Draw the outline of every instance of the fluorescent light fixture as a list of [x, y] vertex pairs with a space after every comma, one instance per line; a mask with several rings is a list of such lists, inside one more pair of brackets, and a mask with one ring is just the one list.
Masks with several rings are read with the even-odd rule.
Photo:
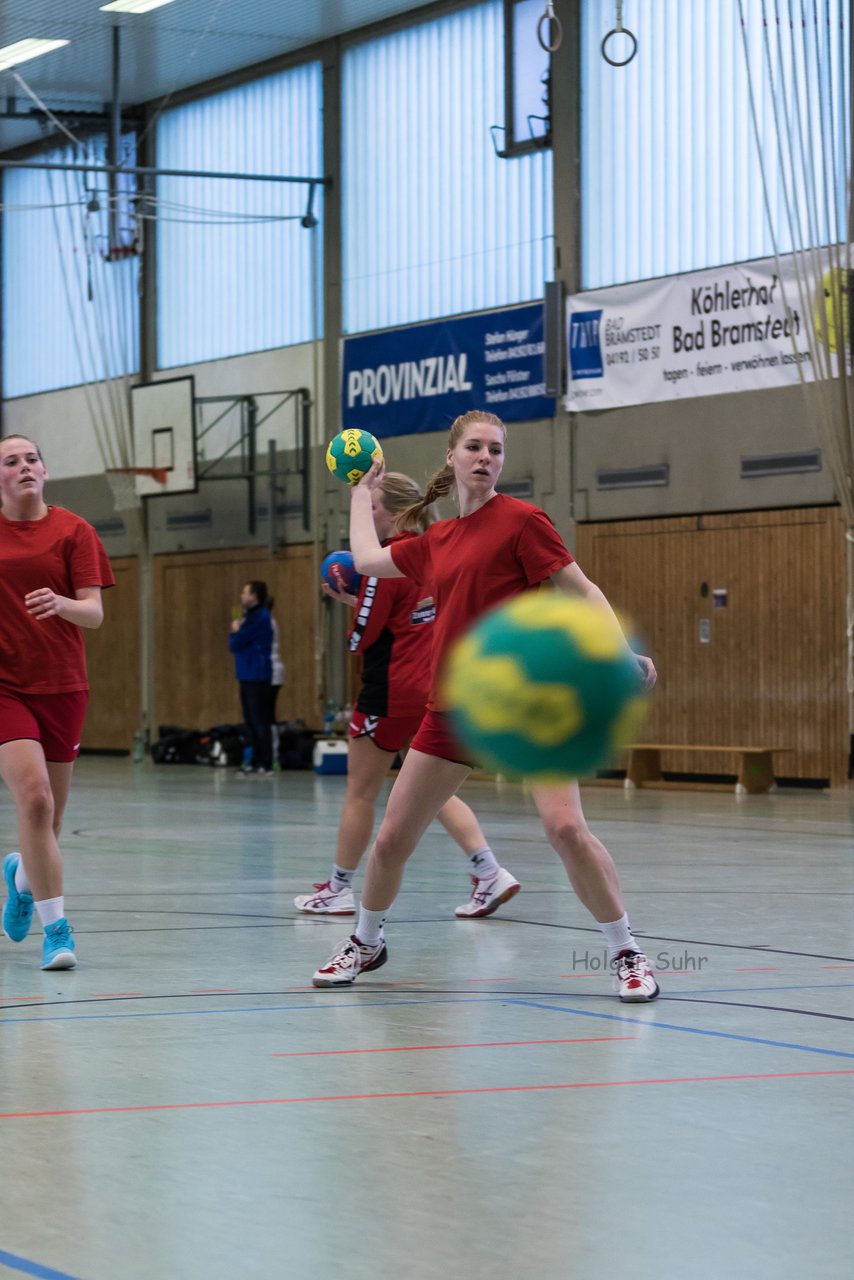
[[111, 0], [111, 2], [100, 6], [102, 11], [109, 11], [131, 13], [143, 13], [173, 2], [173, 0]]
[[69, 40], [52, 40], [36, 38], [28, 38], [0, 48], [0, 71], [37, 57], [48, 52], [68, 44]]

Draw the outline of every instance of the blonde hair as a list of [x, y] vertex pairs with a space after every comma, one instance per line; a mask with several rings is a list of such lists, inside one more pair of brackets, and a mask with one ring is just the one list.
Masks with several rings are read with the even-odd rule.
[[0, 437], [0, 444], [4, 443], [8, 440], [21, 440], [25, 441], [32, 446], [34, 450], [38, 455], [40, 461], [45, 462], [39, 444], [27, 436], [16, 433]]
[[[401, 529], [400, 520], [402, 514], [422, 504], [423, 494], [417, 482], [405, 474], [393, 472], [385, 472], [379, 486], [382, 504], [391, 515], [397, 517], [395, 524], [396, 528]], [[429, 506], [425, 506], [417, 518], [416, 523], [409, 526], [410, 531], [423, 533], [436, 518], [435, 513]]]
[[[404, 510], [397, 520], [397, 527], [402, 531], [424, 532], [418, 525], [424, 511], [438, 500], [448, 495], [455, 486], [455, 473], [447, 463], [430, 477], [423, 497]], [[499, 427], [506, 438], [506, 427], [500, 418], [490, 412], [479, 410], [470, 410], [456, 418], [450, 428], [447, 446], [448, 451], [453, 449], [462, 437], [468, 428], [478, 423]]]

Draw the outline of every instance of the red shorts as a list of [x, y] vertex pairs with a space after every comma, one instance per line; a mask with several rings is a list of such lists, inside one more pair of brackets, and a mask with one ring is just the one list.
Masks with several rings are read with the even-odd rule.
[[430, 710], [426, 711], [419, 728], [410, 745], [415, 750], [425, 754], [472, 767], [472, 763], [463, 747], [456, 739], [452, 731], [449, 717], [445, 713]]
[[40, 742], [47, 762], [56, 763], [71, 763], [77, 758], [88, 701], [88, 690], [48, 694], [32, 694], [0, 686], [0, 745], [13, 741], [26, 739]]
[[422, 715], [399, 717], [384, 717], [365, 713], [355, 710], [352, 715], [349, 728], [349, 736], [353, 739], [366, 737], [371, 739], [379, 749], [388, 752], [398, 752], [404, 748], [421, 723]]

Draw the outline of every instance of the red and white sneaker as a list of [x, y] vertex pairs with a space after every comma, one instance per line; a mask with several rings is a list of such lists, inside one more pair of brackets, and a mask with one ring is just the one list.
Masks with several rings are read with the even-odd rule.
[[313, 985], [317, 987], [339, 987], [352, 985], [358, 975], [377, 969], [386, 963], [388, 955], [384, 939], [380, 939], [379, 943], [370, 946], [362, 944], [355, 935], [351, 935], [330, 958], [328, 962], [314, 973], [312, 980]]
[[645, 953], [638, 951], [624, 951], [610, 962], [614, 971], [614, 989], [622, 1002], [646, 1002], [654, 1000], [661, 992]]
[[294, 898], [294, 906], [303, 913], [350, 916], [355, 914], [355, 900], [352, 890], [348, 887], [336, 892], [331, 886], [331, 881], [315, 884], [313, 894], [299, 895]]
[[499, 868], [497, 874], [490, 879], [471, 878], [473, 887], [469, 901], [455, 908], [455, 916], [459, 918], [480, 918], [490, 915], [519, 892], [521, 885], [510, 872], [503, 868]]

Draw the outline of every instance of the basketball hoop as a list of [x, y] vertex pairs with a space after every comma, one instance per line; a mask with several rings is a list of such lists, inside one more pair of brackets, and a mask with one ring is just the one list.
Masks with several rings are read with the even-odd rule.
[[105, 472], [112, 492], [115, 510], [120, 512], [138, 509], [141, 505], [141, 499], [136, 490], [135, 477], [140, 476], [149, 477], [163, 487], [166, 483], [169, 472], [165, 467], [119, 467], [117, 468], [107, 468]]

